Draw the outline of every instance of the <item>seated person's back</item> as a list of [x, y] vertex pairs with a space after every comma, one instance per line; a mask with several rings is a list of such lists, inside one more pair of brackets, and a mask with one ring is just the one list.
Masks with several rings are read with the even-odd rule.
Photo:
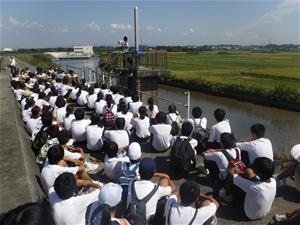
[[140, 100], [139, 102], [139, 97], [136, 95], [132, 96], [132, 98], [133, 102], [128, 103], [130, 111], [134, 114], [138, 113], [139, 106], [140, 108], [143, 104]]
[[72, 136], [73, 139], [80, 142], [86, 141], [86, 127], [92, 122], [88, 119], [84, 119], [85, 112], [81, 109], [77, 109], [74, 114], [76, 120], [73, 121], [71, 126]]
[[125, 125], [125, 119], [123, 118], [117, 118], [115, 122], [115, 130], [108, 130], [104, 132], [104, 136], [112, 142], [114, 142], [118, 145], [119, 149], [122, 149], [128, 146], [129, 144], [129, 133], [128, 131], [124, 129]]

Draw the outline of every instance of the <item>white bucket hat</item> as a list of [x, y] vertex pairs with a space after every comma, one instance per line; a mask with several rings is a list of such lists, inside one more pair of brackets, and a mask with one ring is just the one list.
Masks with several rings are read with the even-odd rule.
[[110, 207], [114, 207], [121, 201], [122, 195], [122, 187], [118, 184], [110, 182], [110, 183], [105, 184], [100, 191], [99, 195], [99, 199], [100, 204], [106, 204], [110, 206]]
[[291, 150], [291, 154], [294, 159], [300, 163], [300, 144], [296, 144], [298, 145], [293, 146]]
[[142, 155], [141, 152], [141, 148], [139, 143], [135, 142], [134, 142], [130, 144], [127, 152], [128, 156], [131, 160], [138, 160], [140, 159]]

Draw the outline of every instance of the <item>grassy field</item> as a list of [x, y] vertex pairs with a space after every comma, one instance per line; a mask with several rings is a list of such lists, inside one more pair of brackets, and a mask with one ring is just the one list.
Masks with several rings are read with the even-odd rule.
[[52, 57], [52, 56], [40, 53], [17, 53], [13, 55], [19, 59], [28, 63], [44, 69], [46, 69], [58, 67], [58, 65], [53, 62]]
[[197, 84], [211, 87], [216, 89], [221, 88], [225, 89], [229, 87], [235, 89], [247, 92], [257, 92], [261, 95], [266, 96], [275, 95], [284, 95], [282, 100], [300, 101], [300, 52], [273, 52], [273, 53], [241, 51], [213, 51], [209, 52], [190, 53], [184, 52], [172, 52], [168, 53], [168, 67], [171, 71], [171, 75], [170, 79], [183, 81], [189, 83]]

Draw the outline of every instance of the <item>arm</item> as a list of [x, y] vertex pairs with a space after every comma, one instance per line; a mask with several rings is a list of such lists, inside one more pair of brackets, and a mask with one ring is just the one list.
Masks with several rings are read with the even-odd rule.
[[173, 181], [171, 181], [168, 175], [163, 173], [159, 173], [157, 172], [153, 175], [160, 178], [159, 185], [163, 187], [167, 187], [170, 186], [171, 188], [171, 192], [172, 194], [175, 190], [176, 192], [176, 186]]
[[218, 209], [219, 205], [219, 203], [212, 197], [205, 195], [201, 193], [200, 192], [199, 199], [199, 200], [202, 204], [202, 206], [206, 206], [210, 204], [210, 203], [214, 203]]

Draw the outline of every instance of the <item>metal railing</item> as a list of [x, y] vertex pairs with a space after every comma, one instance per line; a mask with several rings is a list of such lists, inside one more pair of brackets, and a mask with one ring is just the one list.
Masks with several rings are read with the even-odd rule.
[[134, 65], [136, 60], [138, 60], [138, 64], [139, 68], [157, 70], [167, 70], [167, 65], [168, 67], [167, 60], [168, 60], [167, 51], [151, 51], [135, 53], [133, 52], [129, 52], [125, 53], [121, 51], [113, 51], [106, 59], [106, 64], [112, 65], [117, 67], [120, 68], [128, 68], [130, 65], [128, 61], [129, 58], [132, 58]]

